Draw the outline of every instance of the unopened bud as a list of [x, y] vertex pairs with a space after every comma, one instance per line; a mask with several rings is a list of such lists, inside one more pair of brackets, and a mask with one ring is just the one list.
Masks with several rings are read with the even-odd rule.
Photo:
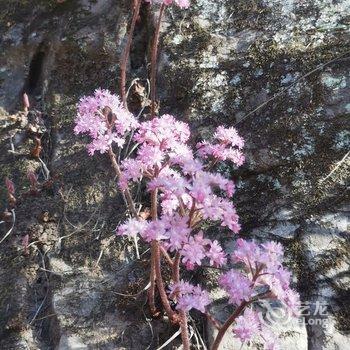
[[28, 171], [27, 173], [27, 177], [30, 182], [31, 186], [32, 189], [36, 188], [36, 187], [38, 183], [38, 179], [36, 174], [32, 171]]
[[29, 253], [29, 235], [27, 234], [23, 237], [22, 241], [22, 245], [24, 252], [25, 255], [28, 255]]
[[24, 111], [27, 112], [30, 107], [29, 98], [27, 94], [25, 92], [23, 95], [23, 103]]
[[15, 187], [13, 182], [8, 178], [6, 177], [5, 179], [5, 183], [8, 193], [14, 195], [15, 191]]

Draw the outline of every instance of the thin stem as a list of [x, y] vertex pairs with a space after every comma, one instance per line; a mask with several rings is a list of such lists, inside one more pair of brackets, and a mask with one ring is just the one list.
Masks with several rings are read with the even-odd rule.
[[132, 20], [130, 28], [128, 35], [127, 42], [121, 58], [120, 69], [121, 69], [120, 80], [120, 91], [123, 104], [125, 108], [127, 108], [126, 85], [126, 74], [127, 64], [129, 57], [132, 41], [136, 23], [139, 16], [140, 9], [141, 3], [142, 0], [135, 0], [135, 5], [134, 7]]
[[[189, 350], [190, 348], [190, 344], [188, 330], [188, 322], [186, 312], [181, 310], [180, 312], [179, 310], [181, 337], [183, 346], [183, 350]], [[172, 276], [174, 283], [178, 283], [180, 279], [180, 260], [181, 256], [179, 252], [177, 252], [175, 256], [174, 263], [173, 262]]]
[[[162, 275], [162, 271], [160, 263], [161, 261], [160, 248], [158, 240], [153, 240], [151, 244], [151, 258], [154, 263], [154, 268], [157, 287], [159, 293], [160, 299], [162, 302], [163, 307], [169, 318], [172, 323], [179, 323], [179, 318], [176, 312], [171, 308], [168, 297], [166, 293]], [[157, 207], [158, 200], [157, 199], [158, 193], [158, 189], [154, 189], [151, 194], [151, 211], [152, 221], [157, 220], [158, 216]]]
[[171, 267], [172, 267], [174, 263], [172, 259], [168, 253], [165, 249], [164, 247], [160, 246], [160, 251], [162, 255], [163, 255], [165, 259]]
[[151, 196], [151, 216], [152, 220], [156, 221], [158, 217], [157, 208], [157, 201], [158, 189], [156, 189], [152, 191]]
[[[149, 305], [151, 312], [151, 313], [155, 315], [157, 313], [155, 305], [155, 297], [156, 277], [156, 273], [155, 269], [156, 261], [156, 248], [152, 241], [151, 246], [151, 260], [150, 281], [150, 288], [148, 294]], [[156, 220], [157, 218], [157, 189], [151, 192], [151, 214], [152, 220]]]
[[196, 206], [196, 201], [193, 197], [192, 202], [192, 204], [189, 215], [189, 222], [188, 224], [190, 228], [191, 226], [193, 217], [195, 212]]
[[169, 302], [168, 297], [166, 293], [164, 284], [161, 271], [161, 259], [160, 255], [159, 242], [155, 240], [153, 241], [152, 242], [152, 252], [154, 256], [155, 266], [155, 271], [157, 288], [160, 296], [161, 301], [165, 311], [169, 318], [172, 323], [177, 323], [178, 321], [178, 316], [172, 309]]
[[181, 336], [183, 348], [183, 350], [190, 350], [190, 343], [188, 331], [188, 323], [187, 316], [185, 311], [180, 311], [180, 322]]
[[155, 261], [154, 257], [155, 255], [153, 251], [153, 248], [151, 248], [151, 258], [150, 277], [150, 287], [148, 291], [148, 299], [150, 310], [152, 315], [156, 315], [157, 314], [157, 310], [155, 306], [155, 285], [156, 287], [155, 280]]
[[174, 262], [173, 263], [172, 278], [174, 282], [174, 283], [178, 283], [180, 279], [179, 271], [180, 269], [180, 259], [181, 257], [179, 252], [177, 252], [175, 256]]
[[207, 318], [215, 327], [215, 329], [216, 327], [219, 331], [221, 327], [221, 325], [211, 314], [207, 313], [205, 314]]
[[221, 342], [224, 336], [224, 335], [228, 329], [242, 312], [249, 303], [244, 301], [240, 305], [235, 311], [222, 326], [219, 330], [219, 331], [212, 346], [211, 350], [218, 350]]
[[[133, 200], [129, 189], [128, 188], [123, 191], [128, 209], [133, 217], [138, 218], [139, 216], [136, 210], [135, 205]], [[118, 178], [121, 176], [121, 171], [119, 166], [116, 160], [116, 158], [111, 146], [110, 146], [108, 150], [108, 152], [112, 166], [113, 169], [115, 173]]]
[[151, 117], [152, 119], [155, 115], [155, 111], [156, 91], [156, 78], [157, 64], [158, 48], [161, 22], [162, 18], [166, 5], [163, 3], [160, 8], [160, 10], [158, 20], [156, 26], [153, 43], [152, 45], [151, 58]]
[[[163, 306], [169, 318], [173, 322], [177, 322], [177, 317], [176, 313], [172, 310], [166, 293], [161, 270], [161, 263], [160, 246], [158, 240], [153, 240], [151, 244], [151, 262], [153, 259], [154, 265], [154, 270], [156, 283], [157, 287], [161, 300]], [[154, 189], [151, 194], [151, 216], [153, 221], [157, 220], [158, 216], [157, 209], [157, 201], [158, 189]]]

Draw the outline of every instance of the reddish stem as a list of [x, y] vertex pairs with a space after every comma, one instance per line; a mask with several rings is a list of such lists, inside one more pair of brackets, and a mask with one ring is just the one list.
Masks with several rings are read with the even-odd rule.
[[[187, 316], [185, 311], [180, 311], [179, 314], [180, 318], [180, 322], [181, 336], [183, 347], [184, 350], [189, 350], [190, 348], [190, 343], [188, 331], [188, 323]], [[175, 256], [174, 262], [173, 265], [172, 276], [174, 283], [178, 283], [180, 280], [180, 260], [181, 256], [179, 252], [177, 252]]]
[[128, 35], [126, 46], [123, 52], [121, 59], [120, 67], [121, 71], [120, 76], [120, 91], [123, 104], [125, 108], [127, 108], [126, 85], [126, 74], [127, 64], [129, 57], [132, 41], [136, 23], [139, 16], [140, 9], [141, 3], [142, 0], [135, 0], [135, 5], [134, 7], [132, 20], [130, 28]]
[[[151, 261], [150, 282], [150, 288], [148, 292], [148, 294], [149, 306], [152, 314], [156, 314], [155, 299], [156, 276], [155, 266], [156, 264], [156, 254], [154, 245], [152, 242], [151, 247]], [[151, 216], [152, 220], [156, 220], [157, 218], [157, 194], [158, 190], [157, 189], [151, 192]]]
[[174, 262], [173, 263], [172, 278], [174, 282], [174, 283], [178, 283], [180, 279], [179, 273], [180, 267], [180, 259], [181, 257], [179, 252], [177, 252], [175, 256]]
[[158, 48], [161, 22], [162, 18], [166, 5], [163, 3], [160, 8], [159, 16], [157, 22], [153, 41], [151, 55], [151, 117], [152, 119], [155, 115], [155, 111], [156, 91], [156, 78], [157, 64]]
[[207, 318], [215, 327], [215, 329], [216, 327], [219, 331], [221, 327], [221, 325], [213, 316], [208, 313], [204, 314], [208, 317]]
[[169, 254], [168, 253], [165, 249], [164, 247], [160, 246], [160, 251], [162, 255], [163, 255], [165, 259], [172, 268], [174, 262], [173, 261]]
[[151, 248], [151, 258], [150, 277], [150, 287], [148, 291], [148, 301], [150, 310], [152, 315], [154, 316], [157, 314], [157, 310], [155, 306], [155, 263], [153, 250]]
[[271, 296], [271, 292], [267, 291], [259, 294], [254, 297], [247, 302], [245, 301], [241, 303], [235, 311], [223, 325], [219, 327], [219, 331], [216, 337], [212, 347], [211, 350], [218, 350], [224, 335], [228, 329], [233, 323], [236, 319], [244, 310], [244, 309], [255, 301], [267, 298]]
[[229, 327], [233, 324], [236, 319], [242, 312], [249, 303], [244, 301], [238, 307], [235, 311], [221, 327], [218, 333], [212, 346], [211, 350], [218, 350], [221, 342], [225, 334]]
[[152, 220], [157, 220], [158, 216], [157, 209], [157, 201], [158, 189], [156, 189], [152, 191], [151, 196], [151, 216]]
[[193, 197], [192, 202], [192, 203], [189, 215], [189, 220], [188, 224], [190, 228], [191, 226], [193, 217], [195, 212], [196, 206], [196, 201]]
[[190, 343], [188, 329], [188, 322], [186, 312], [182, 311], [179, 312], [180, 316], [180, 322], [181, 336], [183, 348], [183, 350], [190, 350]]
[[155, 240], [153, 241], [152, 242], [152, 253], [154, 257], [155, 265], [155, 272], [157, 288], [158, 290], [163, 307], [169, 318], [172, 323], [176, 323], [179, 321], [178, 316], [172, 309], [169, 302], [168, 297], [166, 293], [161, 270], [161, 259], [160, 255], [159, 242]]
[[[160, 246], [158, 240], [153, 240], [151, 244], [151, 262], [153, 259], [154, 265], [154, 270], [156, 283], [157, 287], [161, 300], [163, 306], [170, 320], [174, 323], [178, 322], [178, 315], [173, 311], [171, 307], [166, 293], [161, 270], [161, 263]], [[151, 214], [152, 220], [157, 220], [158, 216], [157, 211], [157, 201], [158, 189], [154, 189], [151, 194]], [[155, 292], [151, 290], [150, 293]]]

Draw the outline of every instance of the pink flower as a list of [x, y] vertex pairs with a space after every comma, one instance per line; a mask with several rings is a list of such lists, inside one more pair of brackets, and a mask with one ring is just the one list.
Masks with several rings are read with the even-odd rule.
[[200, 142], [197, 144], [197, 148], [199, 156], [205, 159], [205, 158], [212, 157], [218, 161], [222, 161], [231, 160], [235, 165], [240, 166], [244, 163], [245, 159], [244, 155], [241, 151], [244, 145], [244, 140], [238, 135], [237, 131], [233, 128], [229, 128], [227, 129], [222, 126], [219, 126], [214, 134], [214, 138], [216, 142], [212, 143], [205, 141]]
[[245, 157], [241, 151], [236, 149], [231, 148], [227, 150], [225, 150], [223, 158], [225, 159], [223, 160], [230, 160], [236, 165], [239, 167], [244, 164], [245, 158]]
[[189, 183], [187, 179], [182, 176], [177, 172], [172, 170], [166, 171], [163, 170], [158, 176], [149, 181], [147, 187], [149, 191], [151, 191], [157, 188], [161, 189], [164, 193], [171, 194], [175, 195], [176, 197], [180, 197], [187, 192], [187, 188], [189, 187]]
[[148, 242], [152, 242], [154, 240], [163, 240], [167, 239], [167, 235], [166, 232], [168, 228], [169, 230], [169, 223], [167, 219], [168, 218], [163, 217], [163, 218], [158, 220], [152, 221], [148, 224], [147, 228], [143, 231], [141, 235], [144, 240]]
[[97, 151], [104, 154], [114, 142], [120, 147], [124, 144], [126, 133], [137, 127], [138, 124], [136, 120], [123, 106], [118, 96], [112, 94], [107, 90], [96, 89], [93, 96], [84, 97], [80, 99], [78, 106], [78, 112], [75, 121], [76, 124], [74, 130], [76, 134], [84, 133], [89, 135], [93, 141], [88, 145], [88, 151], [91, 156]]
[[182, 280], [180, 282], [170, 285], [169, 290], [170, 288], [170, 293], [169, 291], [170, 297], [173, 297], [177, 295], [181, 295], [188, 294], [193, 292], [193, 288], [194, 286], [189, 283]]
[[158, 4], [162, 4], [162, 3], [168, 6], [174, 3], [179, 7], [182, 8], [187, 9], [190, 5], [190, 1], [188, 0], [146, 0], [146, 2]]
[[241, 262], [243, 263], [248, 267], [255, 266], [255, 263], [260, 257], [261, 252], [259, 247], [256, 243], [252, 242], [249, 242], [240, 238], [240, 239], [237, 240], [236, 244], [236, 248], [233, 254], [232, 255], [233, 261], [237, 262]]
[[187, 312], [194, 308], [204, 313], [205, 313], [205, 308], [210, 302], [209, 294], [198, 286], [193, 286], [187, 282], [181, 281], [179, 283], [173, 284], [170, 288], [170, 297], [176, 300], [177, 304], [176, 308], [183, 311]]
[[271, 330], [266, 327], [262, 327], [261, 332], [261, 338], [263, 339], [264, 343], [264, 350], [279, 350], [279, 343], [277, 337]]
[[190, 237], [188, 243], [184, 245], [180, 252], [183, 257], [181, 261], [185, 264], [190, 263], [190, 265], [186, 265], [190, 267], [191, 267], [195, 265], [201, 265], [201, 260], [205, 258], [205, 251], [203, 246], [203, 242], [199, 241], [197, 241], [192, 237]]
[[188, 0], [174, 0], [174, 1], [178, 7], [179, 6], [180, 8], [184, 8], [187, 9], [190, 5], [190, 1]]
[[211, 193], [212, 192], [210, 187], [203, 177], [199, 179], [194, 179], [192, 183], [192, 185], [190, 189], [190, 195], [199, 203], [203, 203], [206, 197], [208, 197]]
[[243, 342], [251, 340], [254, 337], [259, 334], [261, 327], [260, 321], [257, 312], [256, 312], [249, 308], [247, 308], [242, 315], [237, 318], [236, 323], [233, 329], [234, 334]]
[[221, 161], [227, 160], [226, 159], [226, 154], [225, 156], [226, 147], [225, 145], [219, 144], [212, 144], [205, 141], [198, 144], [197, 143], [198, 152], [201, 157], [206, 158], [209, 156], [211, 156]]
[[261, 245], [269, 254], [274, 254], [278, 257], [281, 257], [283, 254], [283, 248], [281, 244], [273, 241], [270, 241], [266, 243]]
[[151, 167], [156, 165], [160, 166], [162, 161], [163, 161], [165, 155], [164, 154], [159, 148], [159, 147], [150, 146], [146, 144], [142, 144], [139, 148], [138, 150], [137, 159], [138, 160], [142, 163], [144, 168], [146, 168]]
[[301, 308], [300, 298], [298, 293], [291, 289], [287, 289], [289, 290], [286, 290], [285, 295], [282, 301], [289, 311], [290, 311], [292, 315], [296, 317], [300, 315], [300, 306]]
[[209, 304], [210, 304], [209, 294], [205, 291], [199, 291], [201, 292], [196, 292], [192, 294], [183, 295], [183, 296], [179, 298], [178, 302], [177, 309], [187, 312], [189, 311], [193, 308], [205, 313], [205, 307]]
[[240, 272], [233, 270], [231, 270], [226, 273], [220, 276], [219, 283], [224, 290], [226, 291], [229, 296], [229, 299], [231, 303], [238, 305], [243, 301], [249, 301], [253, 293], [252, 282], [245, 276]]
[[291, 272], [287, 270], [282, 267], [279, 267], [274, 273], [274, 277], [278, 280], [281, 285], [283, 289], [289, 289], [290, 282], [291, 276]]
[[204, 248], [212, 243], [211, 242], [209, 239], [204, 238], [204, 234], [202, 230], [201, 229], [194, 237], [194, 241], [199, 244], [203, 246], [203, 248]]
[[137, 142], [159, 147], [163, 151], [171, 149], [177, 149], [178, 145], [187, 142], [190, 136], [190, 131], [188, 125], [185, 123], [177, 121], [173, 116], [169, 115], [163, 115], [163, 116], [141, 123], [136, 134], [135, 134], [134, 138]]
[[192, 159], [186, 155], [181, 155], [179, 156], [173, 156], [171, 160], [173, 164], [178, 164], [182, 167], [182, 172], [186, 175], [194, 175], [202, 171], [203, 167], [203, 164], [197, 159]]
[[133, 218], [129, 218], [125, 223], [121, 225], [116, 229], [116, 233], [119, 235], [129, 236], [130, 237], [138, 235], [138, 234], [143, 235], [143, 234], [147, 227], [148, 223], [144, 220], [140, 220]]
[[179, 206], [179, 201], [177, 197], [174, 194], [170, 193], [163, 193], [159, 195], [161, 196], [160, 197], [162, 212], [162, 214], [169, 215], [175, 214]]
[[201, 209], [202, 214], [204, 219], [219, 220], [221, 220], [222, 217], [224, 212], [223, 205], [223, 200], [215, 195], [210, 195], [212, 196], [207, 197], [203, 203], [203, 207]]
[[235, 186], [233, 181], [228, 181], [225, 186], [225, 189], [228, 197], [232, 197], [235, 191]]
[[188, 226], [188, 222], [189, 218], [186, 216], [182, 217], [176, 213], [171, 219], [170, 223], [170, 227], [166, 234], [169, 239], [169, 243], [167, 245], [170, 251], [177, 251], [182, 248], [184, 244], [188, 242], [188, 237], [192, 231]]
[[215, 138], [219, 141], [225, 144], [228, 144], [232, 146], [237, 146], [241, 150], [244, 146], [244, 141], [238, 134], [236, 129], [232, 127], [228, 128], [222, 127], [224, 126], [218, 126], [216, 130], [214, 137]]
[[237, 233], [240, 231], [241, 227], [238, 221], [239, 219], [235, 209], [231, 205], [227, 207], [225, 211], [224, 207], [223, 210], [222, 221], [221, 226], [226, 226], [232, 231], [235, 233]]
[[126, 159], [121, 163], [121, 167], [122, 173], [119, 179], [119, 185], [122, 190], [125, 190], [129, 181], [132, 180], [132, 181], [136, 181], [140, 179], [143, 173], [144, 169], [143, 163], [134, 159]]
[[114, 142], [119, 146], [117, 147], [122, 147], [125, 141], [123, 138], [119, 137], [114, 133], [107, 132], [107, 133], [102, 134], [98, 134], [96, 138], [87, 146], [89, 154], [92, 155], [96, 152], [94, 151], [99, 151], [101, 154], [106, 152], [108, 149], [112, 144]]
[[210, 248], [208, 252], [206, 252], [206, 256], [210, 259], [210, 264], [211, 266], [220, 267], [226, 264], [227, 262], [226, 254], [225, 253], [222, 249], [217, 240], [214, 241], [210, 243]]

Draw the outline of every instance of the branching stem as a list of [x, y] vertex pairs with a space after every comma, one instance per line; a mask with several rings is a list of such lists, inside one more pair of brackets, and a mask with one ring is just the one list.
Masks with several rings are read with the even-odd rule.
[[160, 296], [161, 301], [165, 311], [169, 318], [172, 323], [178, 323], [178, 316], [175, 311], [172, 310], [165, 288], [162, 276], [161, 265], [161, 259], [159, 246], [159, 242], [155, 240], [152, 243], [152, 253], [154, 257], [155, 267], [155, 272], [157, 288]]
[[235, 311], [220, 328], [218, 333], [212, 346], [211, 350], [218, 350], [221, 342], [225, 334], [228, 329], [234, 322], [238, 316], [242, 313], [245, 308], [249, 303], [244, 301], [238, 307]]

